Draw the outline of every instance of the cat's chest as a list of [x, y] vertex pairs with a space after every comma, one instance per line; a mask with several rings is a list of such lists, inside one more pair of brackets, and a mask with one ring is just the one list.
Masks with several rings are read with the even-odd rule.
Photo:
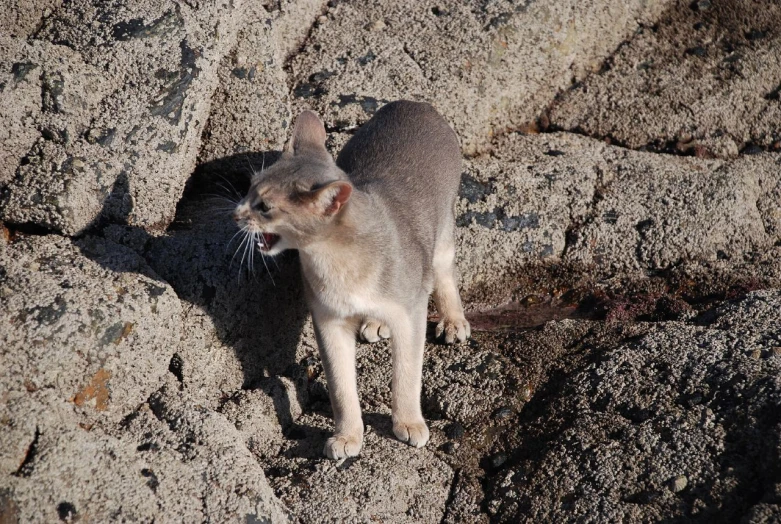
[[344, 316], [344, 317], [369, 314], [376, 304], [376, 299], [370, 290], [357, 286], [351, 289], [346, 289], [340, 286], [330, 286], [326, 284], [312, 290], [315, 297], [313, 297], [320, 307], [327, 309], [334, 316]]

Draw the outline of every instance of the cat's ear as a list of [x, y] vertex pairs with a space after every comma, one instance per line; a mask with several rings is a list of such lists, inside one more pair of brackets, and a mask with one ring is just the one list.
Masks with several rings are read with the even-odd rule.
[[323, 216], [333, 216], [337, 214], [348, 201], [353, 191], [353, 186], [347, 181], [340, 180], [331, 182], [324, 186], [308, 193], [307, 199]]
[[325, 147], [326, 133], [324, 125], [317, 114], [312, 111], [304, 110], [296, 119], [292, 136], [286, 148], [286, 152], [293, 155], [298, 155], [306, 153], [330, 157]]

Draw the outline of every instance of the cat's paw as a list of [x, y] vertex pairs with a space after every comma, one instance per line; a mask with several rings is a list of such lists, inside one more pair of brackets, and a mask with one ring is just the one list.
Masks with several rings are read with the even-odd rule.
[[337, 434], [328, 439], [324, 448], [324, 454], [330, 459], [339, 460], [344, 458], [358, 456], [361, 450], [363, 441], [362, 436], [357, 436], [345, 434]]
[[435, 335], [438, 340], [441, 336], [446, 344], [452, 344], [456, 342], [463, 342], [471, 336], [471, 330], [469, 322], [463, 317], [453, 319], [443, 318], [436, 327]]
[[393, 432], [398, 439], [414, 447], [419, 448], [424, 447], [427, 443], [429, 439], [429, 430], [425, 422], [422, 419], [414, 422], [406, 422], [394, 421], [393, 426]]
[[390, 330], [387, 325], [375, 320], [366, 319], [362, 324], [360, 330], [360, 336], [361, 340], [369, 343], [373, 343], [383, 339], [388, 339], [391, 335]]

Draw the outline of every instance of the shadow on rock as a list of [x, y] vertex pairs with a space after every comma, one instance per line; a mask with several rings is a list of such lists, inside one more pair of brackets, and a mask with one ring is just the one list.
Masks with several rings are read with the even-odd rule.
[[[297, 364], [296, 351], [307, 316], [296, 253], [289, 253], [274, 259], [264, 259], [256, 252], [252, 260], [249, 252], [255, 246], [246, 246], [230, 216], [235, 204], [247, 191], [252, 173], [270, 165], [280, 156], [278, 152], [238, 154], [200, 165], [188, 182], [174, 220], [164, 234], [154, 235], [139, 227], [110, 224], [94, 228], [95, 233], [131, 248], [143, 256], [160, 278], [173, 287], [183, 304], [183, 333], [180, 345], [169, 364], [169, 370], [195, 400], [218, 409], [237, 391], [260, 388], [270, 396], [283, 432], [288, 430], [305, 400], [307, 378], [305, 369]], [[122, 271], [127, 269], [107, 256], [82, 247], [83, 254], [112, 270]], [[126, 194], [127, 177], [119, 177], [114, 187], [116, 194]]]

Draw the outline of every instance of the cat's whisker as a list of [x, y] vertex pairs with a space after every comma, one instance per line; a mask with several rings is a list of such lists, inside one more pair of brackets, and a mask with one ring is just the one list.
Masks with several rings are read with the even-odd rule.
[[225, 177], [219, 174], [216, 175], [221, 178], [225, 183], [229, 187], [226, 187], [217, 181], [216, 184], [220, 186], [230, 194], [234, 194], [240, 200], [242, 197], [242, 195], [229, 180]]
[[224, 252], [226, 254], [231, 244], [238, 235], [242, 233], [243, 229], [239, 229], [231, 238], [226, 245]]
[[242, 240], [237, 247], [231, 260], [231, 262], [229, 266], [229, 270], [232, 266], [233, 262], [237, 256], [238, 252], [249, 238], [248, 234], [248, 230], [246, 226], [244, 226], [239, 232], [244, 234], [244, 236]]

